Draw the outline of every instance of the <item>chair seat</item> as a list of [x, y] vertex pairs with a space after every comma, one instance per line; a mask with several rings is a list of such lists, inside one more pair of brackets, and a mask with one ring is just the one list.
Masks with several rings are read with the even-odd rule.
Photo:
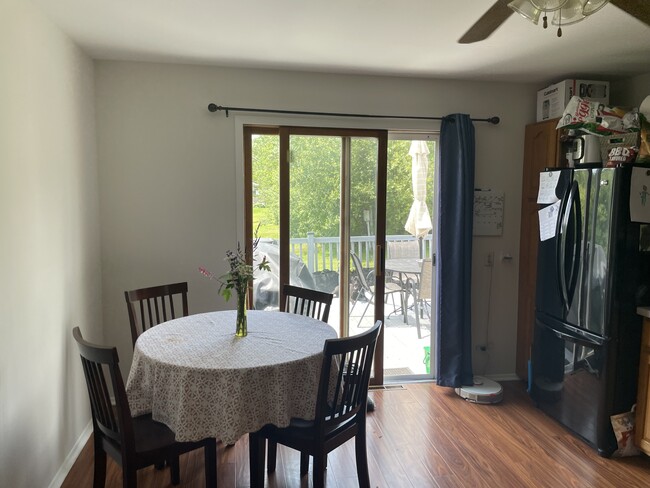
[[78, 346], [90, 401], [93, 423], [94, 464], [93, 479], [93, 487], [104, 487], [106, 480], [106, 462], [108, 453], [122, 468], [123, 487], [128, 488], [137, 487], [137, 470], [150, 465], [163, 466], [166, 462], [170, 468], [171, 483], [177, 486], [180, 482], [179, 455], [200, 448], [204, 448], [205, 478], [206, 488], [212, 488], [217, 486], [216, 439], [208, 438], [195, 442], [176, 442], [174, 433], [164, 424], [153, 420], [151, 414], [132, 417], [119, 365], [119, 358], [116, 348], [92, 344], [84, 340], [79, 327], [74, 327], [73, 336]]
[[133, 426], [135, 437], [135, 449], [137, 453], [141, 453], [165, 448], [175, 443], [175, 436], [174, 432], [161, 422], [154, 421], [151, 414], [147, 414], [133, 418]]
[[385, 291], [390, 292], [399, 292], [404, 290], [403, 286], [399, 283], [392, 282], [388, 280], [385, 284]]
[[[284, 431], [293, 437], [313, 437], [314, 433], [313, 430], [315, 426], [315, 421], [302, 419], [292, 418], [288, 427], [281, 428], [274, 426], [267, 426], [266, 428], [275, 430], [276, 431]], [[330, 432], [325, 433], [326, 436], [334, 434], [338, 431], [348, 428], [351, 423], [355, 420], [351, 419], [346, 422], [337, 425], [337, 427]]]

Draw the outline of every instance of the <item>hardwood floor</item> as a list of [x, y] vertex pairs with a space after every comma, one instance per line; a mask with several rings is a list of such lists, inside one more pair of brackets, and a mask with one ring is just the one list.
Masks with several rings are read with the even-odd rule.
[[[505, 382], [503, 403], [495, 405], [477, 405], [464, 401], [451, 390], [431, 383], [407, 384], [404, 390], [375, 390], [370, 393], [376, 404], [376, 410], [368, 415], [368, 448], [370, 479], [373, 487], [491, 487], [576, 487], [640, 488], [650, 486], [650, 459], [646, 455], [619, 459], [605, 459], [542, 412], [534, 407], [520, 382]], [[220, 488], [249, 487], [248, 440], [246, 435], [231, 448], [218, 445], [218, 480]], [[330, 454], [328, 459], [327, 488], [357, 487], [353, 440]], [[311, 473], [301, 481], [299, 475], [299, 454], [278, 445], [278, 461], [276, 473], [267, 478], [267, 487], [311, 487]], [[90, 442], [81, 453], [62, 486], [66, 488], [92, 487], [92, 446]], [[181, 487], [204, 487], [203, 452], [199, 450], [181, 457]], [[138, 486], [142, 488], [171, 486], [168, 468], [158, 472], [151, 467], [138, 472]], [[106, 487], [121, 487], [121, 469], [109, 459]]]

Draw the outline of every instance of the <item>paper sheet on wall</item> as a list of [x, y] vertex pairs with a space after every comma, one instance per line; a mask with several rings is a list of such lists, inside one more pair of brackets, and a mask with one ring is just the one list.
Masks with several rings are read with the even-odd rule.
[[504, 192], [494, 192], [491, 190], [475, 190], [474, 195], [473, 235], [480, 236], [495, 236], [502, 235], [503, 229]]
[[556, 233], [558, 215], [560, 210], [561, 202], [558, 201], [553, 204], [543, 208], [538, 211], [539, 225], [540, 241], [544, 241], [553, 238]]
[[559, 180], [561, 172], [559, 171], [540, 172], [539, 188], [537, 200], [537, 203], [542, 204], [550, 204], [559, 200], [555, 191]]
[[631, 221], [635, 222], [650, 223], [650, 168], [634, 167], [632, 171], [630, 194], [630, 213]]

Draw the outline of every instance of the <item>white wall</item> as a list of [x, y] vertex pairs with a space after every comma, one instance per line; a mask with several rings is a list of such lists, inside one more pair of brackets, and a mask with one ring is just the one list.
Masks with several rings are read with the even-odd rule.
[[636, 76], [628, 79], [616, 81], [611, 83], [611, 94], [610, 99], [612, 105], [630, 107], [638, 107], [648, 95], [650, 97], [650, 72], [645, 74]]
[[78, 324], [87, 336], [96, 340], [102, 340], [99, 220], [94, 114], [93, 63], [30, 3], [19, 0], [2, 0], [0, 13], [0, 277], [0, 487], [47, 487], [53, 480], [90, 420], [88, 401], [79, 357], [70, 332]]
[[[504, 236], [476, 238], [477, 263], [474, 267], [474, 324], [476, 337], [485, 338], [489, 273], [482, 260], [489, 250], [496, 253], [490, 309], [489, 340], [494, 346], [488, 355], [476, 359], [478, 372], [498, 375], [514, 373], [516, 330], [519, 230], [524, 125], [534, 120], [536, 86], [287, 72], [102, 61], [96, 63], [97, 121], [101, 189], [104, 321], [107, 341], [117, 344], [124, 362], [132, 352], [123, 292], [128, 289], [175, 281], [189, 281], [191, 312], [228, 308], [217, 295], [214, 283], [204, 280], [196, 270], [201, 265], [224, 272], [224, 252], [235, 245], [241, 231], [242, 188], [236, 140], [242, 117], [206, 111], [209, 101], [222, 105], [339, 112], [422, 115], [442, 115], [461, 111], [479, 118], [498, 114], [503, 120], [497, 127], [477, 122], [477, 185], [506, 192]], [[423, 127], [415, 123], [382, 121], [383, 127]], [[322, 125], [356, 124], [323, 118]], [[505, 252], [515, 257], [510, 263], [498, 259]], [[274, 121], [274, 117], [256, 117], [260, 120]]]

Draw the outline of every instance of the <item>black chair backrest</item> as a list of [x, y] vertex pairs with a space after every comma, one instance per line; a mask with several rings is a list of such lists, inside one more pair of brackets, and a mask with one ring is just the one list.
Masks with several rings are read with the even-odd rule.
[[[181, 316], [189, 315], [187, 298], [188, 288], [187, 282], [178, 283], [144, 288], [125, 292], [125, 298], [130, 322], [133, 346], [141, 333], [158, 324]], [[175, 306], [174, 299], [176, 295], [180, 296], [180, 302]], [[177, 314], [182, 311], [182, 315]]]
[[328, 321], [330, 309], [333, 298], [333, 294], [287, 284], [284, 284], [283, 289], [284, 301], [280, 311], [307, 316], [326, 322]]
[[[91, 344], [83, 339], [79, 327], [74, 327], [73, 336], [78, 345], [89, 396], [95, 433], [95, 435], [99, 435], [98, 429], [105, 436], [115, 443], [117, 449], [130, 449], [135, 445], [131, 414], [119, 366], [119, 359], [116, 347], [108, 347]], [[115, 405], [113, 405], [108, 385], [114, 394]]]
[[340, 425], [349, 421], [357, 415], [359, 421], [365, 417], [368, 389], [372, 364], [377, 339], [383, 322], [377, 321], [374, 326], [364, 333], [350, 337], [326, 340], [323, 352], [324, 356], [317, 399], [315, 422], [316, 431], [322, 433], [331, 432]]

